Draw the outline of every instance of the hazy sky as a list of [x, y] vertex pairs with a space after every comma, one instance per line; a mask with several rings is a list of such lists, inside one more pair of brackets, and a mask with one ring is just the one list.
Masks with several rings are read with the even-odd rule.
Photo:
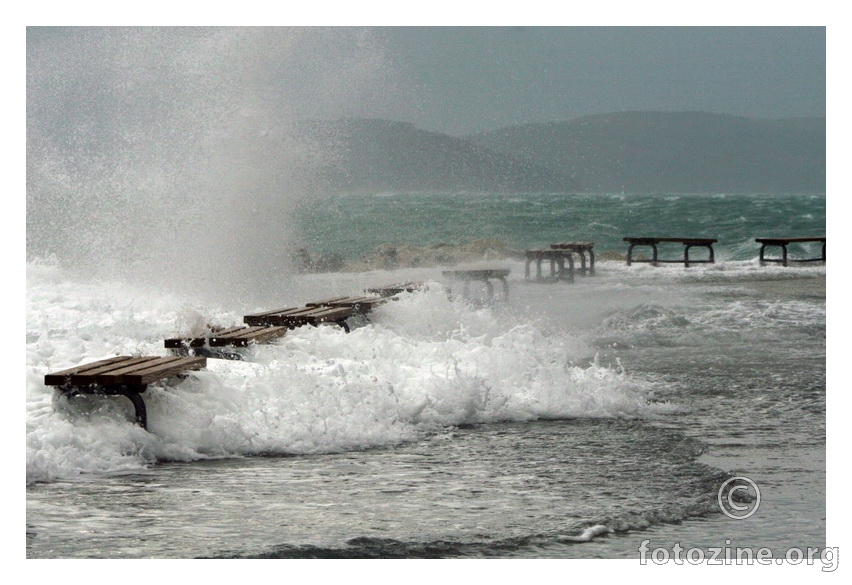
[[390, 57], [394, 58], [411, 84], [420, 84], [419, 110], [411, 114], [417, 126], [457, 134], [519, 123], [560, 120], [592, 114], [626, 110], [696, 110], [756, 117], [824, 116], [826, 112], [826, 35], [823, 27], [613, 27], [421, 28], [382, 28]]
[[420, 128], [459, 135], [515, 124], [564, 120], [592, 114], [636, 110], [692, 110], [756, 117], [824, 116], [826, 112], [826, 28], [822, 27], [501, 27], [173, 28], [86, 29], [73, 28], [27, 29], [28, 99], [32, 114], [71, 127], [75, 119], [140, 118], [160, 119], [167, 104], [187, 104], [186, 112], [222, 110], [286, 118], [373, 117], [412, 122]]

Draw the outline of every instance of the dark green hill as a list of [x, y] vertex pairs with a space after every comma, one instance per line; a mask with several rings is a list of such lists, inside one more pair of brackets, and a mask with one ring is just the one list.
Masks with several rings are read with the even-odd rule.
[[391, 191], [414, 192], [432, 191], [441, 192], [569, 192], [579, 190], [579, 185], [565, 174], [536, 162], [515, 157], [511, 152], [501, 153], [469, 140], [417, 129], [412, 124], [370, 119], [352, 119], [330, 122], [312, 122], [302, 125], [300, 131], [306, 134], [322, 158], [313, 161], [312, 172], [319, 175], [325, 188], [348, 192], [376, 192]]
[[495, 151], [507, 153], [576, 179], [585, 191], [630, 192], [826, 192], [826, 137], [825, 118], [776, 120], [765, 120], [696, 112], [625, 112], [585, 117], [569, 121], [511, 127], [467, 137], [470, 142]]

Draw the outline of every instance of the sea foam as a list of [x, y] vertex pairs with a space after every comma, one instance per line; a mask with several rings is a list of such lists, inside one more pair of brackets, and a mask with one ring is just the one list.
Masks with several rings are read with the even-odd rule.
[[313, 454], [398, 444], [457, 425], [544, 418], [637, 416], [667, 408], [652, 402], [648, 386], [620, 369], [595, 363], [593, 349], [569, 331], [550, 332], [533, 318], [515, 314], [500, 306], [476, 306], [452, 295], [438, 282], [430, 282], [428, 289], [382, 305], [348, 334], [336, 326], [306, 327], [291, 331], [277, 342], [248, 349], [244, 361], [209, 359], [205, 370], [150, 386], [145, 393], [150, 433], [133, 424], [130, 403], [126, 399], [82, 396], [68, 399], [43, 384], [45, 373], [114, 355], [166, 355], [162, 340], [200, 320], [233, 325], [241, 320], [240, 314], [217, 308], [192, 307], [187, 299], [116, 282], [85, 283], [65, 277], [56, 266], [32, 264], [28, 267], [27, 343], [27, 478], [29, 482], [75, 477], [79, 474], [132, 471], [157, 461], [272, 454]]

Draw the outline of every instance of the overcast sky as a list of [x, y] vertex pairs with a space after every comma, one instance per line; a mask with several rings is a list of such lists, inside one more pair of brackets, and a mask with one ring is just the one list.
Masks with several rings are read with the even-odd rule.
[[824, 116], [826, 111], [826, 37], [824, 28], [680, 27], [635, 27], [463, 28], [383, 28], [389, 50], [412, 83], [422, 84], [420, 110], [413, 114], [417, 126], [456, 134], [521, 123], [558, 120], [622, 110], [696, 110], [756, 117]]
[[83, 123], [103, 126], [105, 119], [161, 119], [182, 104], [186, 113], [214, 111], [252, 112], [255, 116], [300, 118], [371, 117], [413, 122], [418, 128], [460, 135], [523, 123], [556, 121], [594, 114], [631, 110], [702, 111], [756, 117], [824, 116], [826, 112], [826, 36], [824, 27], [482, 27], [280, 28], [150, 29], [134, 27], [126, 29], [27, 29], [28, 107], [32, 121], [37, 117], [70, 127]]

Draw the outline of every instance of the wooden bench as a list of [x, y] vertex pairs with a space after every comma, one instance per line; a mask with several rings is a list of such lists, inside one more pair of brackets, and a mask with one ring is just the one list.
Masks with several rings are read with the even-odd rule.
[[387, 285], [365, 289], [365, 293], [376, 295], [383, 297], [390, 297], [395, 296], [404, 292], [413, 292], [421, 290], [425, 287], [422, 282], [408, 282], [404, 283], [395, 283]]
[[145, 404], [141, 396], [145, 391], [148, 385], [163, 379], [181, 375], [190, 370], [196, 370], [206, 367], [206, 357], [142, 357], [118, 356], [47, 374], [44, 380], [45, 385], [58, 387], [61, 392], [69, 397], [80, 394], [122, 395], [130, 399], [134, 406], [136, 422], [147, 431], [147, 414]]
[[[533, 249], [525, 251], [525, 280], [531, 280], [530, 269], [531, 264], [535, 261], [536, 269], [536, 274], [535, 281], [542, 281], [547, 280], [542, 274], [542, 262], [549, 261], [550, 265], [550, 271], [549, 280], [554, 281], [563, 280], [570, 282], [574, 282], [574, 261], [572, 252], [558, 249]], [[565, 268], [565, 260], [568, 259], [568, 269]]]
[[464, 284], [463, 295], [467, 297], [469, 289], [469, 285], [471, 281], [481, 281], [486, 285], [489, 299], [493, 299], [493, 286], [490, 281], [492, 279], [498, 280], [502, 282], [504, 296], [508, 296], [509, 290], [508, 284], [506, 278], [511, 271], [508, 269], [482, 269], [478, 270], [449, 270], [441, 272], [443, 276], [449, 278], [463, 281]]
[[[625, 237], [623, 240], [629, 243], [627, 255], [627, 265], [629, 266], [634, 262], [649, 262], [656, 266], [662, 263], [683, 263], [685, 267], [698, 263], [715, 263], [714, 252], [712, 244], [717, 242], [717, 239], [698, 238], [647, 238]], [[657, 244], [662, 243], [680, 243], [684, 245], [684, 256], [682, 260], [659, 260], [658, 255]], [[653, 254], [651, 259], [635, 259], [631, 256], [635, 246], [651, 246]], [[703, 247], [708, 249], [710, 257], [706, 260], [691, 260], [689, 257], [689, 250], [693, 247]]]
[[239, 354], [224, 351], [220, 349], [227, 346], [238, 347], [246, 347], [253, 344], [263, 343], [281, 337], [288, 331], [288, 327], [262, 326], [247, 327], [243, 325], [228, 328], [213, 329], [205, 336], [172, 338], [164, 340], [165, 348], [170, 349], [179, 355], [185, 356], [192, 355], [204, 355], [208, 357], [231, 359], [243, 359]]
[[247, 325], [258, 326], [280, 326], [292, 329], [306, 325], [318, 326], [323, 323], [329, 322], [339, 324], [347, 333], [351, 330], [345, 320], [354, 313], [353, 307], [333, 307], [316, 306], [312, 307], [289, 308], [248, 315], [244, 316], [244, 321]]
[[[595, 256], [593, 248], [594, 242], [585, 242], [569, 241], [556, 243], [550, 245], [551, 249], [566, 250], [577, 253], [580, 259], [581, 263], [580, 271], [583, 276], [590, 275], [594, 275]], [[588, 253], [588, 270], [587, 265], [586, 256]]]
[[328, 299], [306, 303], [306, 307], [351, 307], [354, 313], [363, 315], [371, 312], [373, 308], [388, 301], [388, 297], [349, 296], [345, 297], [336, 297]]
[[[771, 262], [780, 263], [784, 266], [788, 266], [788, 262], [826, 262], [826, 237], [806, 237], [784, 238], [756, 238], [755, 241], [761, 244], [759, 259], [761, 265]], [[821, 257], [800, 259], [789, 258], [788, 253], [787, 246], [792, 243], [819, 243], [822, 242], [822, 252]], [[783, 250], [781, 259], [773, 258], [765, 258], [765, 249], [768, 247], [779, 247]]]

